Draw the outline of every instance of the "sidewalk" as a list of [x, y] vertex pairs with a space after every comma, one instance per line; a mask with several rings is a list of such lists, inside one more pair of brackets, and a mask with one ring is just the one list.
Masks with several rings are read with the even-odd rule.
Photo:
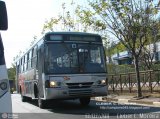
[[140, 98], [139, 99], [133, 96], [121, 95], [107, 95], [109, 96], [99, 97], [95, 97], [95, 100], [102, 101], [112, 102], [125, 103], [130, 103], [134, 104], [147, 105], [157, 106], [160, 107], [160, 98], [150, 97], [144, 96], [146, 97]]

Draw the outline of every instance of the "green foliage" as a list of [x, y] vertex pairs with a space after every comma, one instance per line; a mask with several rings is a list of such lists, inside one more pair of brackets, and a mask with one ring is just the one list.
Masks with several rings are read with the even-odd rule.
[[115, 45], [113, 41], [110, 45], [109, 44], [107, 49], [106, 47], [106, 51], [105, 49], [106, 53], [107, 56], [112, 56], [114, 54], [122, 52], [126, 50], [125, 46], [120, 42], [119, 42], [116, 44]]
[[[56, 17], [53, 17], [48, 20], [45, 22], [43, 27], [42, 34], [44, 34], [46, 32], [51, 31], [55, 31], [59, 29], [67, 31], [72, 31], [70, 30], [74, 31], [78, 31], [78, 29], [75, 24], [77, 23], [74, 21], [74, 16], [73, 18], [70, 12], [71, 11], [66, 11], [66, 7], [65, 5], [67, 4], [63, 3], [62, 6], [63, 13], [58, 13], [60, 14]], [[72, 7], [74, 3], [71, 3]]]
[[[135, 68], [134, 65], [126, 65], [128, 64], [123, 65], [109, 64], [107, 64], [107, 68], [108, 74], [117, 74], [124, 73], [135, 72]], [[160, 70], [160, 63], [158, 64], [153, 64], [152, 66], [152, 70]], [[147, 70], [142, 64], [139, 68], [140, 71], [146, 71]]]
[[[134, 65], [119, 65], [111, 64], [107, 64], [107, 70], [109, 74], [118, 74], [122, 73], [135, 72], [135, 70]], [[141, 69], [142, 71], [142, 68]]]
[[57, 18], [51, 18], [51, 19], [46, 21], [43, 27], [42, 34], [47, 30], [52, 31], [54, 31], [54, 27], [59, 24], [59, 23], [62, 19], [62, 17], [60, 16]]
[[16, 72], [16, 68], [14, 64], [12, 64], [12, 67], [8, 69], [8, 76], [9, 80], [15, 80]]

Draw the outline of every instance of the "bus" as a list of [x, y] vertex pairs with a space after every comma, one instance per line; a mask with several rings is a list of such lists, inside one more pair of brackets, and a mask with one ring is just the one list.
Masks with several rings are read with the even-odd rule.
[[[8, 75], [5, 61], [4, 53], [3, 40], [2, 42], [1, 32], [0, 34], [0, 114], [2, 113], [2, 116], [1, 114], [0, 117], [1, 119], [1, 115], [3, 119], [4, 114], [6, 117], [7, 115], [7, 113], [12, 113], [12, 106], [11, 97], [9, 85]], [[8, 27], [7, 12], [6, 6], [4, 1], [0, 1], [0, 30], [7, 30]]]
[[27, 101], [28, 97], [34, 99], [38, 99], [38, 106], [43, 109], [47, 104], [48, 101], [52, 101], [62, 99], [79, 99], [81, 104], [85, 106], [89, 104], [91, 97], [100, 96], [107, 96], [107, 88], [106, 81], [107, 83], [106, 62], [106, 58], [103, 45], [101, 36], [96, 34], [79, 32], [48, 32], [38, 41], [31, 47], [27, 51], [24, 55], [19, 58], [16, 63], [16, 67], [19, 91], [21, 95], [23, 101]]

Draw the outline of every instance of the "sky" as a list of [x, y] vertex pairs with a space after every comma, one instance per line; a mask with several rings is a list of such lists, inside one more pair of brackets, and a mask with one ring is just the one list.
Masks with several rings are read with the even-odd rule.
[[[33, 42], [33, 37], [36, 36], [37, 36], [38, 39], [42, 37], [41, 34], [41, 32], [43, 28], [43, 24], [44, 24], [47, 19], [48, 21], [51, 17], [55, 17], [58, 16], [59, 13], [62, 13], [62, 9], [61, 7], [64, 2], [69, 4], [70, 2], [71, 4], [72, 0], [2, 0], [6, 2], [7, 9], [8, 15], [8, 30], [6, 31], [1, 31], [4, 47], [5, 56], [7, 68], [11, 67], [12, 65], [10, 64], [14, 63], [13, 58], [17, 56], [18, 55], [20, 51], [26, 51], [27, 47], [28, 49], [32, 40]], [[86, 0], [74, 0], [74, 2], [80, 2], [76, 4], [84, 4], [82, 3]]]

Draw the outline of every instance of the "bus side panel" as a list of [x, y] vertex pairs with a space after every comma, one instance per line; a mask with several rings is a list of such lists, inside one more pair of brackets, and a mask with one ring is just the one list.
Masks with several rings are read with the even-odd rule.
[[8, 92], [4, 94], [3, 97], [0, 98], [0, 113], [12, 113], [12, 105], [11, 96], [10, 92]]
[[38, 71], [35, 67], [34, 69], [34, 76], [32, 82], [32, 90], [33, 88], [32, 92], [33, 90], [32, 95], [32, 99], [35, 99], [36, 97], [36, 93], [37, 93], [35, 88], [38, 88], [34, 86], [38, 86]]
[[32, 96], [34, 93], [34, 89], [33, 85], [34, 81], [33, 83], [34, 77], [35, 73], [34, 75], [34, 69], [30, 69], [32, 70], [28, 70], [25, 74], [26, 80], [25, 81], [26, 95], [30, 97], [32, 97]]
[[18, 77], [19, 90], [22, 95], [25, 95], [25, 88], [24, 81], [25, 83], [25, 78], [24, 74], [20, 74]]
[[9, 81], [8, 78], [6, 65], [0, 65], [0, 83], [5, 83], [3, 82], [7, 83], [7, 85], [6, 89], [3, 89], [5, 90], [0, 89], [0, 113], [5, 113], [3, 112], [7, 113], [11, 113], [12, 111], [12, 106], [11, 97], [9, 85]]

